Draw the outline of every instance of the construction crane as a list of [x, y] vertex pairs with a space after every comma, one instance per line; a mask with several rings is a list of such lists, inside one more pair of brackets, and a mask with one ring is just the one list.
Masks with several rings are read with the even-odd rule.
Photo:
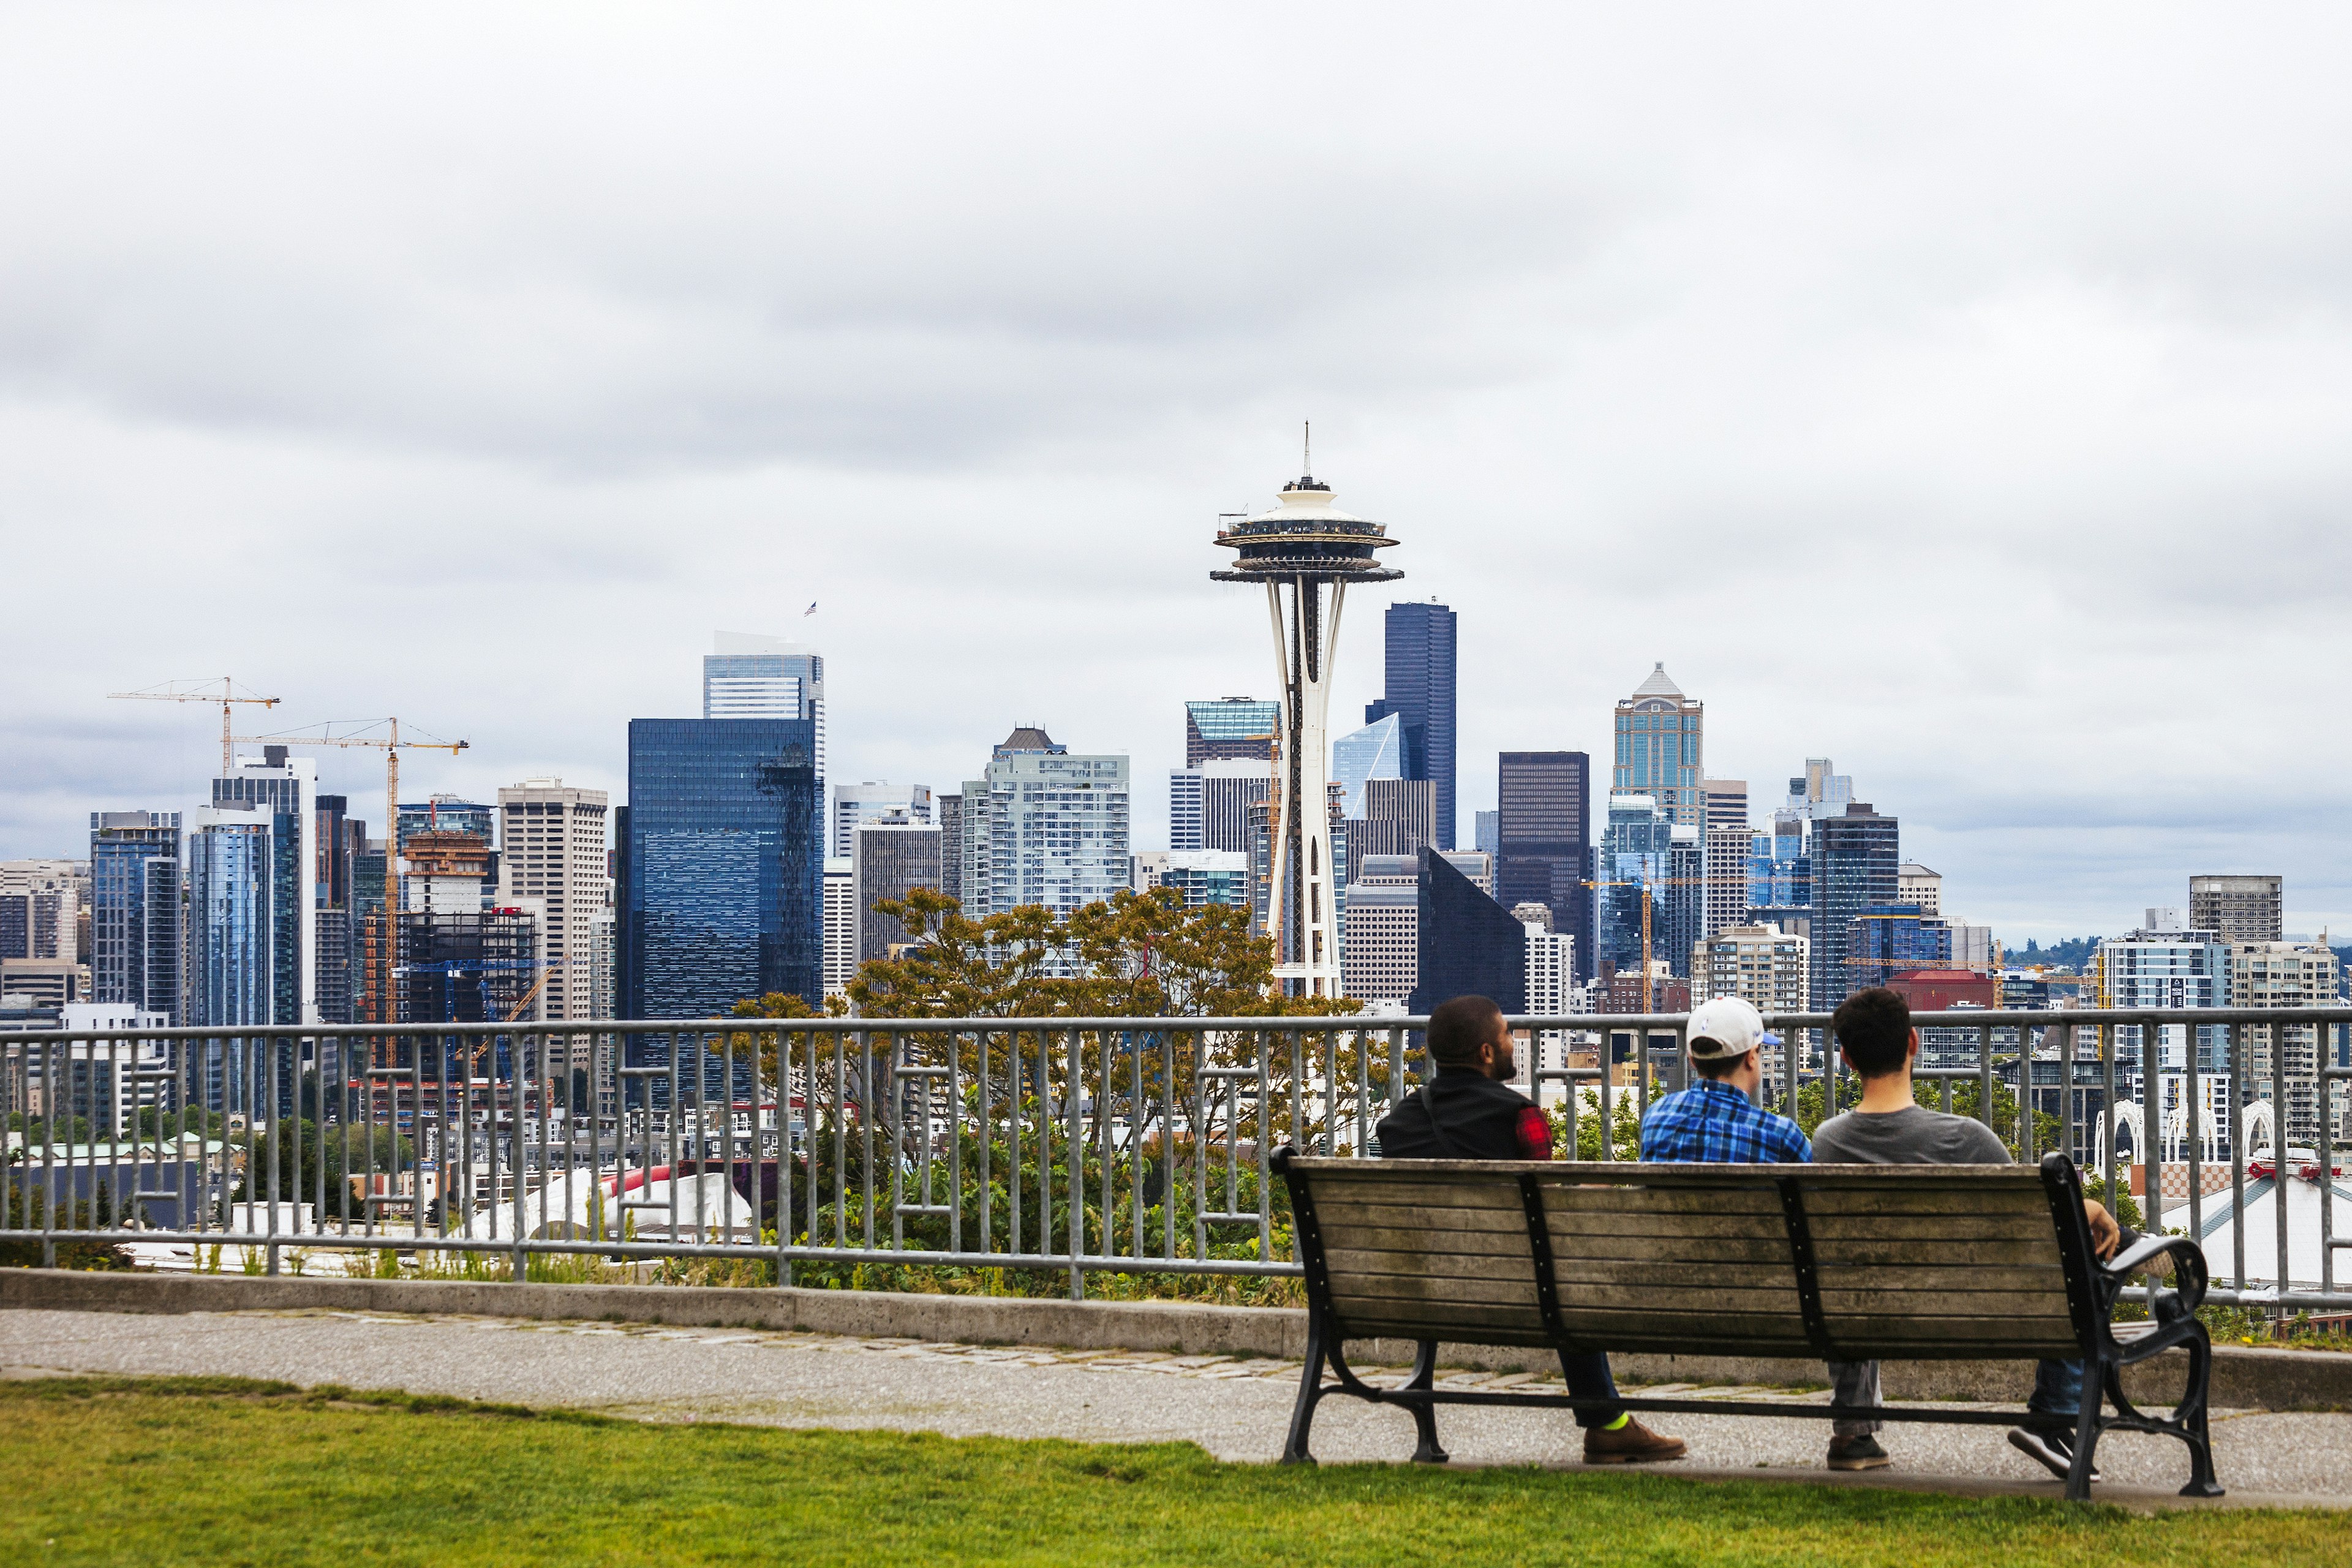
[[1655, 1012], [1655, 980], [1652, 965], [1653, 906], [1650, 889], [1654, 887], [1748, 886], [1750, 879], [1745, 877], [1726, 878], [1663, 879], [1607, 881], [1586, 880], [1580, 884], [1585, 888], [1639, 887], [1642, 890], [1641, 911], [1643, 980], [1645, 1014]]
[[282, 700], [277, 698], [237, 694], [233, 680], [226, 676], [219, 679], [217, 693], [208, 689], [214, 684], [209, 680], [175, 680], [139, 690], [107, 694], [110, 700], [140, 700], [216, 703], [221, 705], [222, 772], [225, 776], [233, 767], [232, 707], [239, 703], [273, 707]]
[[[379, 721], [366, 721], [371, 727], [378, 722], [389, 727], [384, 736], [348, 735], [283, 735], [233, 737], [242, 743], [310, 747], [383, 749], [386, 759], [387, 805], [384, 833], [385, 853], [383, 988], [384, 1024], [398, 1023], [395, 983], [398, 971], [398, 921], [397, 917], [399, 752], [404, 749], [446, 750], [454, 756], [469, 746], [464, 739], [454, 742], [437, 739], [403, 740], [397, 717]], [[333, 721], [320, 727], [331, 731]]]

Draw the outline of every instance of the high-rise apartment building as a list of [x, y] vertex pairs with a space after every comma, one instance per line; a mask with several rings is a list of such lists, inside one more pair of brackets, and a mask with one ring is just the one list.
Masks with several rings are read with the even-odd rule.
[[1249, 760], [1268, 763], [1274, 755], [1274, 743], [1280, 726], [1280, 703], [1244, 697], [1186, 702], [1186, 767], [1196, 767], [1206, 761]]
[[1706, 935], [1746, 922], [1748, 905], [1748, 875], [1752, 847], [1747, 782], [1739, 780], [1708, 779], [1700, 784], [1703, 806], [1702, 847], [1704, 864], [1703, 929]]
[[[2180, 908], [2147, 909], [2141, 926], [2124, 936], [2101, 941], [2092, 972], [2093, 994], [2084, 999], [2098, 1006], [2123, 1008], [2217, 1008], [2231, 1005], [2231, 948], [2213, 931], [2195, 929]], [[2202, 1120], [2212, 1127], [2216, 1147], [2229, 1147], [2231, 1137], [2227, 1026], [2216, 1025], [2196, 1028]], [[2186, 1100], [2189, 1027], [2166, 1024], [2158, 1029], [2158, 1102], [2167, 1119]], [[2110, 1033], [2119, 1099], [2147, 1104], [2141, 1025], [2116, 1025]]]
[[854, 858], [828, 857], [824, 862], [823, 890], [824, 990], [827, 996], [845, 994], [858, 966], [858, 937]]
[[2283, 939], [2283, 878], [2266, 875], [2210, 875], [2191, 877], [2189, 919], [2193, 929], [2214, 931], [2227, 943], [2274, 942]]
[[1042, 905], [1061, 913], [1108, 899], [1129, 880], [1129, 759], [1122, 754], [1074, 754], [1036, 727], [1017, 727], [993, 750], [984, 777], [965, 783], [962, 789], [961, 877], [965, 911], [977, 919], [1026, 905]]
[[1331, 780], [1341, 787], [1343, 816], [1360, 819], [1366, 815], [1363, 795], [1365, 783], [1373, 779], [1395, 780], [1406, 777], [1402, 721], [1399, 715], [1391, 714], [1332, 742]]
[[823, 832], [814, 720], [633, 720], [629, 728], [629, 803], [619, 832], [620, 1011], [628, 1018], [695, 1018], [724, 1015], [740, 999], [787, 992], [821, 1005], [823, 989]]
[[824, 657], [813, 647], [783, 638], [720, 631], [714, 636], [713, 653], [703, 659], [703, 718], [708, 719], [804, 720], [812, 724], [814, 737], [814, 767], [821, 789], [827, 777], [825, 677]]
[[1811, 987], [1815, 1011], [1831, 1011], [1866, 982], [1857, 981], [1852, 941], [1853, 923], [1868, 908], [1896, 904], [1900, 858], [1898, 818], [1877, 814], [1868, 803], [1847, 803], [1842, 815], [1818, 816], [1811, 821], [1811, 875], [1814, 895], [1811, 931], [1813, 970]]
[[175, 812], [92, 812], [90, 825], [92, 922], [91, 985], [94, 1003], [136, 1008], [159, 1016], [162, 1026], [177, 1026], [181, 1006], [181, 815]]
[[[1768, 1016], [1807, 1012], [1810, 974], [1809, 940], [1768, 923], [1727, 927], [1703, 938], [1692, 957], [1690, 973], [1694, 1004], [1727, 995], [1741, 997]], [[1788, 1089], [1788, 1062], [1784, 1046], [1766, 1046], [1760, 1063], [1765, 1076], [1762, 1097], [1767, 1103], [1779, 1100]]]
[[[213, 781], [213, 804], [192, 814], [184, 847], [185, 936], [183, 1024], [194, 1028], [317, 1021], [315, 889], [315, 764], [271, 745], [261, 758], [237, 757], [231, 773]], [[210, 1041], [199, 1050], [197, 1090], [207, 1108], [262, 1120], [290, 1113], [300, 1068], [292, 1041], [280, 1045], [273, 1074], [264, 1053]]]
[[1941, 875], [1920, 863], [1906, 861], [1898, 866], [1898, 902], [1917, 906], [1924, 916], [1941, 917]]
[[1386, 612], [1385, 682], [1383, 697], [1368, 705], [1365, 716], [1368, 726], [1393, 714], [1401, 720], [1404, 777], [1429, 780], [1436, 785], [1437, 848], [1454, 849], [1456, 833], [1456, 616], [1450, 607], [1433, 602], [1391, 604]]
[[1704, 826], [1703, 703], [1687, 698], [1664, 669], [1662, 661], [1631, 695], [1615, 704], [1612, 794], [1643, 795], [1655, 800], [1672, 822], [1699, 829]]
[[[2275, 1141], [2284, 1146], [2315, 1147], [2321, 1102], [2319, 1027], [2311, 1025], [2251, 1026], [2244, 1030], [2242, 1062], [2249, 1100], [2273, 1100], [2275, 1078], [2284, 1080], [2284, 1103]], [[2246, 1008], [2280, 1008], [2329, 1005], [2337, 999], [2341, 967], [2329, 948], [2281, 941], [2230, 942], [2231, 967], [2230, 1006]]]
[[1370, 1004], [1404, 1005], [1418, 983], [1419, 933], [1418, 853], [1412, 855], [1374, 855], [1362, 858], [1356, 878], [1349, 884], [1342, 923], [1343, 987], [1345, 995]]
[[875, 906], [881, 901], [903, 901], [915, 888], [939, 889], [941, 871], [940, 830], [901, 813], [858, 824], [854, 839], [853, 873], [858, 963], [889, 958], [891, 947], [911, 940], [900, 919], [879, 912]]
[[964, 896], [961, 878], [962, 859], [962, 796], [959, 794], [947, 794], [937, 796], [936, 814], [941, 835], [941, 892], [961, 905]]
[[936, 798], [929, 785], [897, 785], [883, 780], [830, 785], [828, 856], [855, 856], [855, 833], [859, 825], [872, 821], [899, 819], [928, 826], [936, 826]]
[[1528, 901], [1541, 904], [1550, 911], [1552, 931], [1571, 937], [1581, 962], [1589, 962], [1591, 946], [1591, 899], [1584, 884], [1591, 857], [1590, 757], [1580, 751], [1504, 752], [1498, 757], [1498, 799], [1496, 845], [1497, 900], [1508, 907]]
[[503, 845], [498, 869], [498, 903], [507, 907], [535, 900], [543, 910], [543, 936], [540, 958], [547, 974], [536, 1005], [536, 1016], [550, 1020], [583, 1019], [598, 1016], [593, 980], [596, 921], [609, 903], [608, 837], [609, 797], [606, 792], [565, 785], [559, 777], [541, 777], [498, 791]]
[[1247, 908], [1250, 904], [1251, 881], [1249, 856], [1234, 850], [1175, 850], [1139, 853], [1134, 858], [1133, 887], [1140, 893], [1163, 886], [1178, 889], [1187, 909], [1216, 905]]
[[0, 862], [0, 959], [35, 959], [76, 963], [79, 962], [79, 913], [90, 869], [87, 863], [62, 859], [30, 859]]

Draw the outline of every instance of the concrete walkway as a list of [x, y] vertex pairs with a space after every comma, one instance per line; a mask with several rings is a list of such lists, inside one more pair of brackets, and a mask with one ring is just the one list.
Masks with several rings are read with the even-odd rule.
[[[1298, 1364], [1266, 1359], [985, 1347], [740, 1330], [312, 1311], [152, 1315], [27, 1310], [0, 1312], [0, 1375], [17, 1378], [78, 1373], [228, 1375], [437, 1394], [541, 1406], [566, 1406], [653, 1421], [703, 1421], [1125, 1442], [1192, 1441], [1220, 1458], [1264, 1462], [1277, 1457], [1297, 1388]], [[1896, 1466], [1861, 1476], [1836, 1476], [1820, 1468], [1829, 1428], [1821, 1419], [1689, 1415], [1654, 1417], [1650, 1424], [1690, 1441], [1691, 1460], [1664, 1469], [1691, 1478], [1770, 1479], [2055, 1498], [2058, 1484], [2007, 1445], [2000, 1427], [1903, 1426], [1881, 1435]], [[2213, 1426], [2217, 1463], [2231, 1505], [2352, 1507], [2352, 1414], [2221, 1413]], [[1559, 1412], [1444, 1410], [1440, 1434], [1459, 1464], [1574, 1466], [1579, 1436]], [[2173, 1506], [2187, 1473], [2185, 1451], [2171, 1440], [2121, 1434], [2102, 1441], [2100, 1499], [2136, 1507]], [[1318, 1412], [1314, 1448], [1323, 1461], [1403, 1461], [1413, 1445], [1407, 1415], [1335, 1398]], [[1826, 1393], [1675, 1388], [1674, 1394], [1826, 1403]], [[1461, 1373], [1464, 1384], [1546, 1386], [1540, 1379]]]

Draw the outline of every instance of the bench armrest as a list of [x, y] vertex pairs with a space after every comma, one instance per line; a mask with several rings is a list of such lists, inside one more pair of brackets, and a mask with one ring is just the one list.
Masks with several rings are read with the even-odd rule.
[[2161, 1318], [2186, 1316], [2202, 1304], [2209, 1286], [2208, 1266], [2200, 1244], [2187, 1237], [2148, 1235], [2100, 1267], [2103, 1279], [2110, 1294], [2120, 1288], [2133, 1271], [2142, 1268], [2158, 1258], [2168, 1256], [2172, 1261], [2173, 1288], [2168, 1291], [2159, 1290], [2151, 1279], [2151, 1315]]

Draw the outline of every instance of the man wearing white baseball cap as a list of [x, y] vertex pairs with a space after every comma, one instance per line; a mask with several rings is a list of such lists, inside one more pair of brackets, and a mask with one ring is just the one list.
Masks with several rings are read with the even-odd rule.
[[1753, 1100], [1761, 1081], [1760, 1047], [1779, 1042], [1766, 1032], [1761, 1014], [1744, 999], [1726, 996], [1708, 1001], [1693, 1011], [1688, 1019], [1688, 1051], [1692, 1079], [1688, 1089], [1654, 1102], [1643, 1123], [1639, 1155], [1643, 1162], [1761, 1163], [1804, 1163], [1811, 1158], [1809, 1142], [1794, 1121], [1760, 1109]]

